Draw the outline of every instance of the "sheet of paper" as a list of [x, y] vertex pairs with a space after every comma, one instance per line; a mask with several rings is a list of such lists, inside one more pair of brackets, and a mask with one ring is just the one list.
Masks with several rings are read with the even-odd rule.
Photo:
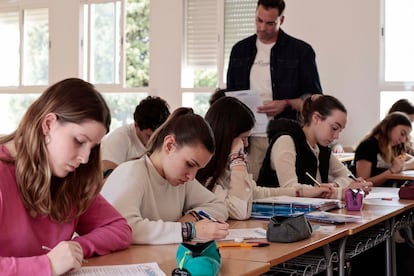
[[149, 263], [126, 265], [99, 266], [86, 266], [82, 267], [79, 271], [66, 274], [64, 275], [75, 276], [118, 276], [116, 275], [123, 276], [167, 276], [160, 268], [157, 263], [153, 263]]
[[226, 96], [234, 97], [238, 99], [249, 107], [254, 114], [255, 116], [256, 123], [254, 129], [252, 130], [252, 134], [257, 133], [266, 133], [266, 131], [267, 125], [269, 120], [266, 114], [257, 112], [257, 108], [263, 104], [258, 93], [252, 90], [242, 90], [238, 91], [226, 92]]
[[227, 240], [238, 241], [246, 239], [266, 238], [266, 230], [262, 228], [258, 227], [259, 228], [247, 228], [233, 229], [229, 229], [229, 234], [223, 239], [221, 240]]
[[399, 188], [383, 187], [373, 187], [371, 191], [369, 193], [365, 198], [366, 199], [376, 199], [389, 198], [391, 199], [396, 198], [398, 199], [399, 198], [398, 194]]

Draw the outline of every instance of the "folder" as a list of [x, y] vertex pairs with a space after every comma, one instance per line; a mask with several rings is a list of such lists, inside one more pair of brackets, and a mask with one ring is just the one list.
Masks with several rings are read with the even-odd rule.
[[314, 211], [325, 211], [335, 209], [341, 207], [341, 201], [333, 199], [310, 198], [300, 197], [280, 196], [272, 197], [254, 200], [252, 206], [252, 212], [251, 217], [256, 218], [270, 218], [273, 216], [295, 216], [301, 214], [305, 214]]

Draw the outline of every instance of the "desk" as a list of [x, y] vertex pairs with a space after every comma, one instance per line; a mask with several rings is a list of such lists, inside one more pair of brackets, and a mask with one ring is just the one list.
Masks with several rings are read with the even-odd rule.
[[[313, 232], [311, 237], [301, 241], [290, 243], [271, 243], [270, 246], [261, 248], [255, 248], [252, 250], [241, 250], [237, 248], [221, 248], [220, 250], [222, 257], [247, 261], [266, 262], [273, 266], [279, 264], [313, 250], [324, 246], [347, 235], [347, 228], [344, 226], [337, 226], [335, 230], [330, 233], [322, 233], [318, 231]], [[250, 220], [248, 221], [234, 221], [230, 222], [232, 228], [247, 228], [260, 227], [267, 228], [267, 221], [255, 220]]]
[[[176, 244], [171, 244], [169, 245], [131, 245], [128, 249], [116, 252], [103, 256], [89, 258], [87, 263], [83, 265], [88, 266], [95, 266], [112, 265], [129, 264], [153, 262], [157, 262], [159, 266], [167, 276], [170, 275], [172, 270], [177, 267], [175, 257], [176, 252], [178, 245]], [[222, 266], [220, 271], [221, 275], [242, 275], [253, 276], [262, 274], [270, 270], [270, 264], [263, 262], [245, 261], [234, 259], [223, 258], [222, 259]]]
[[[357, 212], [349, 212], [344, 209], [338, 210], [335, 212], [356, 215], [361, 215], [362, 221], [360, 222], [348, 224], [348, 235], [340, 240], [339, 247], [340, 267], [344, 267], [346, 254], [346, 248], [348, 240], [354, 238], [357, 234], [367, 230], [369, 228], [384, 222], [385, 224], [386, 231], [382, 233], [379, 238], [385, 240], [386, 246], [386, 271], [387, 275], [396, 275], [395, 258], [395, 251], [393, 239], [393, 234], [399, 224], [394, 220], [397, 216], [414, 208], [414, 201], [410, 200], [400, 200], [394, 197], [392, 201], [384, 200], [386, 201], [372, 201], [376, 204], [369, 205], [365, 204], [362, 210]], [[376, 188], [382, 193], [387, 190], [391, 193], [398, 193], [398, 188]], [[374, 243], [378, 236], [372, 236], [366, 242], [365, 247], [369, 242]], [[341, 269], [339, 275], [345, 275], [345, 271]], [[359, 251], [356, 247], [354, 251]], [[376, 187], [372, 190], [375, 191]]]
[[[222, 266], [220, 272], [221, 276], [234, 275], [259, 275], [268, 271], [271, 267], [285, 262], [319, 248], [324, 248], [324, 256], [329, 256], [332, 250], [338, 250], [339, 260], [339, 275], [345, 275], [345, 261], [347, 257], [346, 247], [352, 244], [350, 240], [372, 227], [385, 222], [387, 230], [384, 234], [387, 253], [387, 275], [395, 275], [394, 250], [392, 234], [396, 225], [395, 217], [414, 208], [414, 200], [399, 200], [395, 198], [391, 201], [384, 201], [380, 208], [376, 205], [365, 205], [360, 212], [349, 212], [344, 209], [336, 210], [335, 212], [354, 215], [361, 215], [362, 219], [360, 222], [348, 223], [338, 226], [332, 231], [326, 234], [315, 230], [309, 239], [291, 243], [271, 243], [269, 247], [246, 248], [220, 248], [220, 253], [222, 257]], [[166, 275], [170, 275], [172, 270], [176, 267], [175, 256], [178, 244], [170, 245], [132, 245], [129, 249], [112, 253], [108, 255], [88, 259], [87, 265], [109, 265], [157, 262]], [[232, 228], [240, 228], [267, 227], [267, 221], [261, 220], [249, 220], [247, 221], [228, 221]], [[339, 244], [337, 249], [331, 246], [334, 242]], [[333, 271], [327, 270], [328, 276]]]
[[387, 175], [387, 179], [398, 180], [414, 180], [414, 170], [408, 170], [404, 171], [401, 171], [403, 172]]
[[351, 152], [346, 152], [342, 153], [334, 153], [334, 157], [335, 155], [340, 162], [345, 163], [350, 162], [354, 160], [355, 153]]

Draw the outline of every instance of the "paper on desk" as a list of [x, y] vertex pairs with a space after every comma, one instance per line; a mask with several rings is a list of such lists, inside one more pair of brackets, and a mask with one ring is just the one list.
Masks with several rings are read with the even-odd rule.
[[249, 107], [254, 114], [256, 122], [255, 126], [252, 131], [251, 134], [258, 133], [266, 133], [266, 130], [269, 119], [265, 113], [258, 113], [257, 110], [258, 107], [263, 105], [262, 101], [260, 98], [259, 94], [252, 90], [242, 90], [238, 91], [226, 92], [225, 95], [230, 97], [234, 97], [238, 99]]
[[153, 262], [154, 263], [149, 263], [126, 265], [120, 265], [98, 266], [88, 266], [82, 267], [79, 271], [75, 272], [71, 272], [65, 275], [74, 276], [115, 276], [119, 275], [126, 276], [167, 276], [159, 267], [157, 263]]
[[398, 195], [399, 188], [383, 187], [373, 187], [372, 189], [366, 197], [365, 197], [364, 201], [365, 203], [368, 198], [368, 200], [375, 199], [394, 199], [394, 198], [398, 200], [399, 196]]
[[258, 227], [259, 228], [247, 228], [233, 229], [229, 229], [229, 234], [223, 239], [221, 240], [231, 240], [236, 241], [238, 240], [249, 239], [266, 238], [266, 230], [262, 228]]

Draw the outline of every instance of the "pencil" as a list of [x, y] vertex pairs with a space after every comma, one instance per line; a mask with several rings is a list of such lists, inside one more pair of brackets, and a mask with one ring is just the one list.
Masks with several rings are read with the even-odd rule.
[[321, 187], [321, 185], [310, 173], [306, 172], [305, 173], [314, 183], [315, 184], [319, 187]]

